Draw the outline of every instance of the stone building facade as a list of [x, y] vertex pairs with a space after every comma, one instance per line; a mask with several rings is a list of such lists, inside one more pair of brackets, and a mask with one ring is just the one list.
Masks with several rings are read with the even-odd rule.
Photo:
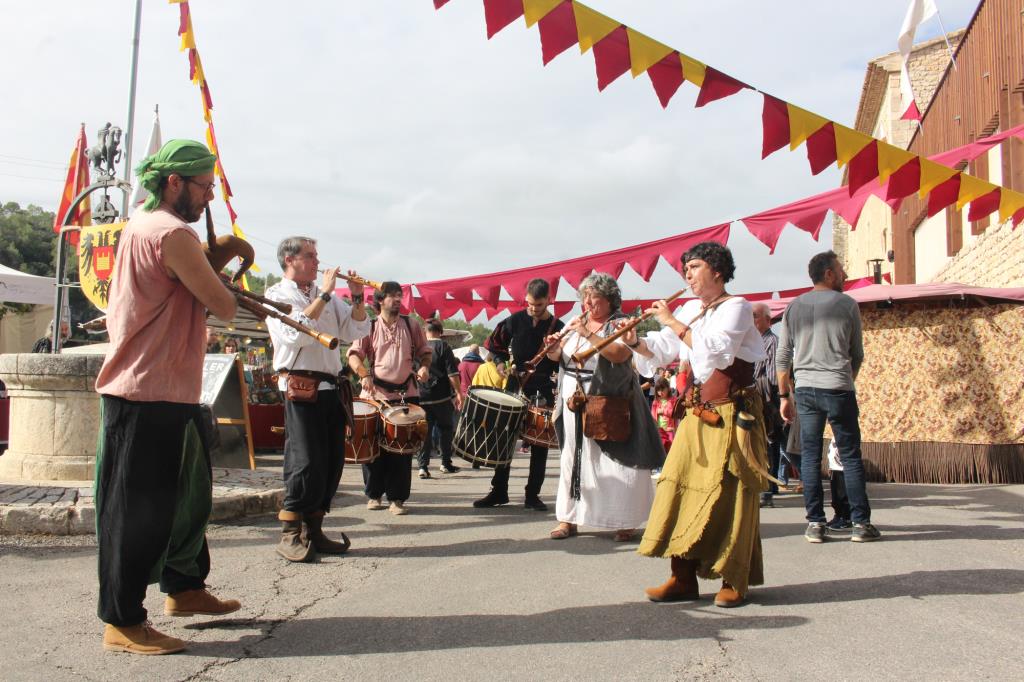
[[[982, 0], [966, 28], [947, 36], [954, 47], [957, 69], [951, 69], [946, 44], [941, 38], [916, 45], [909, 64], [912, 83], [923, 118], [920, 130], [915, 122], [899, 121], [899, 56], [897, 52], [872, 61], [868, 66], [857, 114], [856, 129], [923, 156], [930, 156], [1024, 124], [1024, 24], [1021, 20], [1020, 0]], [[992, 216], [971, 222], [953, 206], [928, 218], [926, 201], [913, 194], [899, 203], [895, 213], [881, 200], [870, 198], [854, 230], [839, 218], [834, 225], [834, 247], [852, 277], [870, 274], [872, 259], [881, 259], [883, 272], [891, 273], [895, 283], [955, 282], [981, 286], [1024, 286], [1024, 230], [1016, 230]], [[964, 170], [973, 176], [1024, 193], [1024, 139], [1011, 138], [976, 158]]]
[[[917, 128], [917, 122], [899, 119], [904, 107], [899, 93], [901, 54], [894, 52], [870, 61], [866, 74], [855, 123], [855, 129], [904, 149], [908, 147]], [[870, 277], [873, 273], [872, 259], [881, 259], [881, 273], [892, 275], [893, 266], [886, 256], [892, 249], [892, 212], [887, 204], [873, 196], [865, 206], [855, 230], [851, 230], [851, 225], [836, 214], [833, 219], [833, 247], [851, 278]], [[919, 110], [926, 110], [951, 59], [945, 38], [940, 37], [914, 46], [909, 63], [909, 72]], [[945, 36], [954, 49], [965, 33], [960, 30]]]

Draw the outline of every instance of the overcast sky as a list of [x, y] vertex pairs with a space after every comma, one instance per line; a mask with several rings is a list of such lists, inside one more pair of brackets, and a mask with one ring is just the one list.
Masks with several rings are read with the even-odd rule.
[[[518, 21], [487, 41], [481, 0], [454, 0], [437, 12], [430, 0], [383, 0], [282, 3], [245, 0], [192, 0], [193, 24], [214, 104], [214, 122], [240, 225], [253, 241], [263, 271], [279, 272], [274, 253], [279, 239], [297, 233], [317, 238], [322, 262], [356, 269], [370, 278], [417, 282], [528, 266], [666, 237], [742, 217], [834, 187], [840, 180], [835, 169], [811, 177], [803, 148], [761, 159], [761, 96], [747, 92], [695, 109], [696, 88], [686, 83], [663, 111], [646, 77], [621, 77], [599, 94], [592, 57], [572, 48], [543, 68], [537, 30]], [[90, 145], [106, 120], [126, 128], [132, 0], [19, 2], [1, 0], [0, 44], [5, 95], [0, 118], [0, 199], [55, 210], [78, 125], [84, 121]], [[590, 0], [591, 7], [746, 82], [851, 127], [868, 60], [893, 51], [908, 0], [692, 2], [673, 0]], [[198, 89], [188, 79], [187, 55], [178, 51], [178, 8], [161, 0], [144, 0], [136, 120], [136, 163], [150, 133], [153, 105], [159, 104], [163, 138], [205, 136]], [[806, 285], [806, 259], [831, 245], [830, 218], [819, 243], [790, 226], [773, 257], [737, 223], [730, 241], [739, 265], [733, 293], [791, 288]], [[678, 278], [662, 262], [650, 284], [626, 270], [621, 280], [624, 297], [662, 297], [677, 288]], [[964, 0], [936, 0], [948, 31], [964, 27], [978, 3]], [[214, 203], [214, 215], [222, 232], [230, 229], [223, 202]], [[934, 19], [918, 33], [919, 42], [941, 33]], [[572, 297], [566, 286], [557, 298]]]

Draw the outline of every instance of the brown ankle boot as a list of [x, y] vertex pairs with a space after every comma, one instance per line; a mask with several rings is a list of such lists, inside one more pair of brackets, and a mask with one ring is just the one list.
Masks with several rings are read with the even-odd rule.
[[314, 547], [316, 551], [325, 554], [339, 555], [347, 552], [351, 544], [349, 539], [345, 533], [341, 534], [342, 542], [337, 542], [330, 539], [323, 533], [322, 525], [325, 514], [322, 510], [311, 514], [304, 515], [304, 519], [308, 530], [308, 537], [310, 542]]
[[658, 587], [645, 589], [646, 596], [652, 601], [658, 602], [689, 601], [699, 599], [698, 583], [696, 577], [697, 562], [679, 557], [671, 557], [671, 564], [672, 574], [666, 583]]
[[303, 529], [302, 516], [296, 512], [281, 510], [278, 517], [282, 522], [282, 533], [280, 541], [276, 549], [277, 553], [286, 559], [293, 562], [310, 562], [314, 556], [314, 548]]
[[175, 616], [180, 617], [198, 615], [210, 615], [214, 616], [223, 615], [234, 612], [240, 609], [241, 605], [239, 601], [234, 599], [220, 600], [205, 589], [194, 589], [168, 595], [165, 601], [164, 613], [168, 616]]
[[727, 582], [723, 580], [722, 587], [715, 597], [714, 603], [716, 607], [730, 608], [742, 605], [746, 599], [733, 587]]
[[159, 655], [180, 652], [186, 648], [185, 641], [164, 634], [151, 627], [147, 622], [132, 626], [117, 626], [106, 624], [103, 639], [103, 648], [108, 651], [124, 652], [145, 655]]

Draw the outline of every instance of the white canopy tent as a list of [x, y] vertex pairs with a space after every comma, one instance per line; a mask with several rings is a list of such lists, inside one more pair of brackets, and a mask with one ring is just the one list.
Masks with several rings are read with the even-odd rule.
[[54, 278], [28, 274], [0, 264], [0, 301], [9, 303], [47, 304], [52, 306], [55, 298], [54, 283]]
[[48, 325], [53, 318], [54, 286], [54, 278], [28, 274], [0, 264], [0, 302], [7, 303], [34, 304], [33, 310], [25, 313], [7, 312], [0, 321], [0, 352], [6, 353], [29, 352], [36, 340], [44, 336]]

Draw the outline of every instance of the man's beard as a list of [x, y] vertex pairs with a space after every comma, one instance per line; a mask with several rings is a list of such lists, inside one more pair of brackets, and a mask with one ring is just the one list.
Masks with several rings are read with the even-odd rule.
[[192, 223], [198, 221], [202, 214], [202, 207], [194, 206], [190, 203], [188, 193], [183, 192], [172, 207], [174, 211], [188, 223]]

